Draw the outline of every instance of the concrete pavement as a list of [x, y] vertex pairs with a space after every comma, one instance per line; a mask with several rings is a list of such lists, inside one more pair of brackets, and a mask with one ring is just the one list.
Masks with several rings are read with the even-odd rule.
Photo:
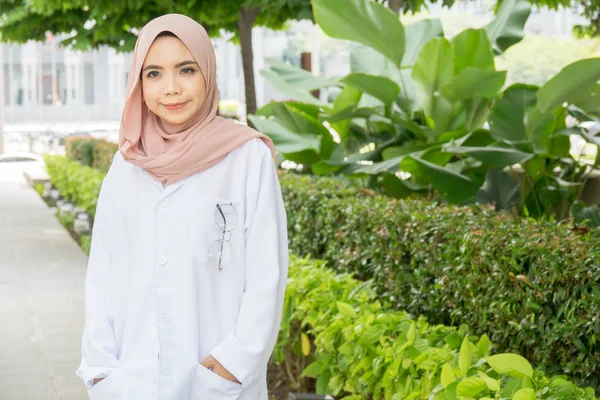
[[26, 186], [22, 177], [23, 163], [0, 163], [0, 400], [87, 400], [84, 385], [74, 374], [79, 364], [81, 336], [84, 318], [84, 283], [87, 259], [85, 255], [34, 190]]

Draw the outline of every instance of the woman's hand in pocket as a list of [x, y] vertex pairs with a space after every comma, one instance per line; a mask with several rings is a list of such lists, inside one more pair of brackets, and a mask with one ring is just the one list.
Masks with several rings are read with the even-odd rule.
[[214, 358], [210, 354], [202, 361], [201, 365], [211, 370], [215, 373], [223, 378], [235, 383], [240, 384], [242, 383], [226, 369]]
[[104, 377], [102, 378], [94, 378], [93, 381], [93, 385], [91, 386], [94, 386], [105, 378]]

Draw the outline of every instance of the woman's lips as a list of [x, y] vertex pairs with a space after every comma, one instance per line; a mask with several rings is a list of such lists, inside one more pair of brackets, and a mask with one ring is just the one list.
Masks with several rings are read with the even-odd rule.
[[164, 107], [167, 109], [172, 111], [181, 109], [182, 108], [188, 103], [186, 102], [181, 102], [183, 103], [178, 103], [164, 104]]

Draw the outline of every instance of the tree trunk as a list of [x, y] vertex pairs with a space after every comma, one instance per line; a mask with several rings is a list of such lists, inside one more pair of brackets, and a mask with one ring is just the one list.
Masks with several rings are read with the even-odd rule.
[[399, 14], [401, 9], [403, 0], [388, 0], [388, 8], [390, 8], [395, 14]]
[[252, 29], [259, 11], [259, 8], [241, 8], [238, 17], [237, 26], [240, 39], [245, 91], [246, 109], [246, 115], [253, 114], [257, 111], [257, 107], [254, 73], [253, 55], [252, 40]]

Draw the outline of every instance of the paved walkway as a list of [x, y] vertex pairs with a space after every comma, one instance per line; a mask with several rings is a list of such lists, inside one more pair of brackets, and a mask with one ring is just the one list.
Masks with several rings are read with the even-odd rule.
[[84, 316], [84, 287], [86, 256], [59, 223], [33, 189], [27, 187], [22, 181], [22, 165], [15, 163], [0, 164], [0, 400], [86, 400], [87, 396], [83, 384], [74, 374], [79, 364], [81, 338]]

